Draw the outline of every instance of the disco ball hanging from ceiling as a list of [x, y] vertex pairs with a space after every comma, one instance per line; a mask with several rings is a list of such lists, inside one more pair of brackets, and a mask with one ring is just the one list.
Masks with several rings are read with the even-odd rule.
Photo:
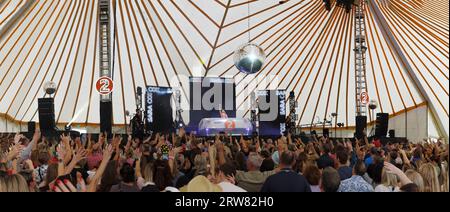
[[266, 58], [266, 56], [263, 49], [258, 45], [257, 44], [247, 43], [239, 48], [239, 49], [235, 51], [234, 55], [234, 59], [235, 65], [240, 72], [247, 74], [254, 74], [260, 71], [262, 68], [265, 62]]

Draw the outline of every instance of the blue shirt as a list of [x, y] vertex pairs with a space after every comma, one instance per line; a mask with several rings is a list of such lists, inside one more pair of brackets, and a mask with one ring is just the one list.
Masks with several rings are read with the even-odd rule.
[[348, 179], [352, 177], [353, 172], [352, 168], [351, 168], [347, 166], [343, 166], [341, 167], [337, 170], [339, 174], [341, 182], [342, 181]]
[[346, 180], [342, 181], [338, 190], [338, 192], [374, 192], [374, 188], [368, 183], [362, 177], [358, 175], [354, 176], [352, 176], [352, 177]]
[[369, 157], [365, 159], [365, 166], [368, 167], [373, 163], [373, 158], [371, 157]]

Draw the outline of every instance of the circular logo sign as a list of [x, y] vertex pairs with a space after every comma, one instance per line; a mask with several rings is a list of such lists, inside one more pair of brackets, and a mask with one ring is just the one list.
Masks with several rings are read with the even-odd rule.
[[112, 93], [113, 92], [114, 84], [113, 80], [111, 78], [107, 77], [102, 77], [98, 79], [96, 83], [96, 90], [97, 90], [99, 94], [104, 95], [108, 95]]
[[360, 96], [360, 100], [362, 104], [367, 105], [369, 102], [369, 97], [367, 93], [366, 92], [362, 92]]

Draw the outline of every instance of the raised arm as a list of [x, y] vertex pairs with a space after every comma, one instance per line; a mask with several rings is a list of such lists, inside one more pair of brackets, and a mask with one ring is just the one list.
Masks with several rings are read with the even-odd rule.
[[402, 149], [399, 150], [399, 151], [402, 157], [402, 159], [404, 163], [404, 164], [409, 165], [410, 165], [410, 161], [407, 156], [406, 152]]
[[218, 165], [222, 165], [226, 163], [225, 152], [223, 143], [219, 141], [220, 142], [216, 142], [216, 146], [218, 161]]
[[58, 163], [58, 176], [60, 176], [64, 175], [65, 171], [65, 164], [64, 159], [66, 156], [66, 148], [65, 148], [63, 143], [60, 143], [56, 148]]
[[30, 142], [31, 147], [31, 151], [37, 150], [38, 143], [41, 138], [41, 133], [39, 129], [37, 128], [36, 127], [31, 143]]
[[64, 152], [65, 154], [63, 159], [64, 165], [68, 164], [70, 162], [72, 155], [72, 153], [70, 145], [70, 136], [68, 135], [61, 135], [61, 143], [64, 145], [60, 146], [60, 148], [64, 148]]
[[289, 145], [293, 143], [292, 141], [292, 137], [290, 131], [287, 136], [287, 144]]
[[141, 166], [141, 162], [142, 152], [139, 150], [138, 149], [135, 153], [136, 157], [136, 162], [135, 173], [136, 179], [141, 178], [142, 178]]
[[99, 181], [102, 177], [107, 165], [109, 162], [112, 155], [113, 150], [112, 145], [108, 145], [103, 151], [103, 158], [101, 163], [99, 167], [91, 181], [88, 187], [88, 191], [91, 192], [95, 192]]
[[173, 169], [175, 161], [175, 156], [180, 152], [182, 147], [178, 147], [176, 148], [172, 148], [169, 152], [169, 158], [168, 162], [170, 169], [171, 173], [173, 170]]
[[403, 171], [399, 169], [391, 163], [385, 162], [384, 164], [384, 168], [389, 172], [391, 172], [397, 175], [399, 178], [402, 185], [403, 186], [408, 184], [413, 183], [406, 175]]
[[83, 148], [79, 147], [76, 151], [76, 152], [73, 157], [71, 161], [67, 167], [65, 167], [65, 174], [70, 174], [75, 167], [77, 163], [86, 158], [87, 154], [87, 151]]
[[215, 176], [216, 159], [216, 149], [214, 145], [209, 145], [208, 148], [209, 159], [210, 165], [210, 171], [213, 176]]

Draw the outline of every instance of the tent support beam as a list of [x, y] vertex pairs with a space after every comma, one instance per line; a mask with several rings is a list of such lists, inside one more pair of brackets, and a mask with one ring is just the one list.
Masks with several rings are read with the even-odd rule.
[[419, 79], [419, 78], [408, 61], [402, 49], [396, 39], [393, 33], [390, 29], [388, 23], [377, 4], [373, 0], [369, 0], [369, 9], [378, 17], [375, 17], [375, 21], [379, 26], [383, 34], [388, 40], [387, 42], [395, 49], [395, 53], [398, 58], [402, 63], [414, 81], [423, 97], [428, 103], [431, 113], [432, 117], [436, 122], [439, 131], [448, 142], [449, 136], [445, 130], [445, 123], [443, 123], [441, 119], [438, 118], [437, 113], [438, 115], [437, 109], [434, 104], [433, 105], [431, 99], [427, 91], [423, 86]]
[[[15, 14], [11, 16], [10, 20], [5, 23], [3, 28], [1, 29], [0, 30], [0, 42], [2, 41], [7, 33], [16, 26], [17, 23], [23, 16], [31, 7], [31, 6], [35, 4], [36, 0], [27, 0], [25, 3]], [[0, 0], [0, 6], [7, 1], [1, 0]]]

